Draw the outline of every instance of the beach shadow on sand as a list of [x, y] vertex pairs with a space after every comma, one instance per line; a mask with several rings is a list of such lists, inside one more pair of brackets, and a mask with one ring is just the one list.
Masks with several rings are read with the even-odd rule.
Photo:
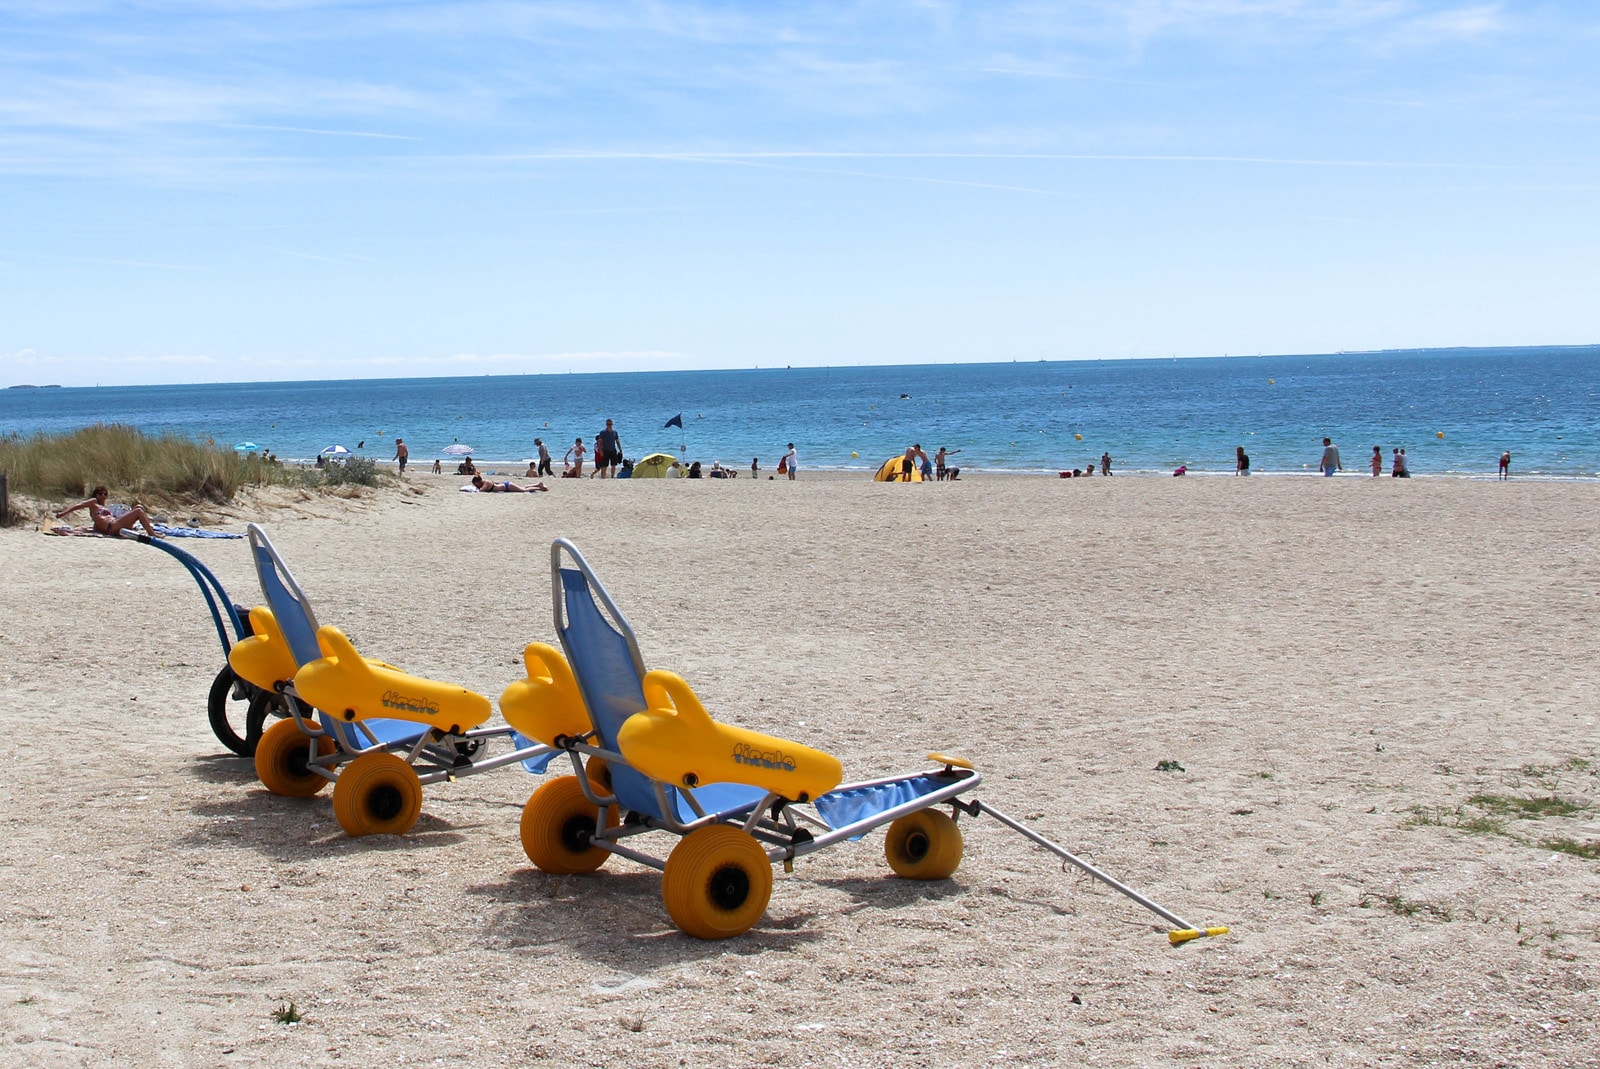
[[235, 784], [252, 782], [257, 778], [252, 758], [242, 757], [226, 750], [215, 754], [194, 757], [184, 764], [183, 770], [192, 777], [211, 784]]
[[824, 937], [824, 932], [806, 929], [810, 914], [783, 915], [776, 893], [766, 916], [754, 929], [734, 940], [703, 941], [678, 932], [662, 903], [660, 874], [650, 871], [632, 870], [572, 876], [551, 875], [529, 867], [511, 871], [503, 880], [470, 886], [466, 891], [498, 906], [489, 928], [506, 952], [536, 951], [553, 944], [580, 951], [593, 960], [604, 961], [622, 974], [647, 975], [655, 970], [735, 953], [748, 954], [791, 949]]
[[332, 814], [326, 793], [307, 799], [281, 797], [259, 787], [221, 801], [200, 802], [190, 807], [189, 811], [201, 823], [178, 840], [179, 844], [195, 849], [248, 848], [275, 862], [305, 862], [322, 857], [435, 849], [467, 841], [470, 830], [423, 811], [412, 830], [404, 836], [376, 835], [354, 838], [347, 836]]

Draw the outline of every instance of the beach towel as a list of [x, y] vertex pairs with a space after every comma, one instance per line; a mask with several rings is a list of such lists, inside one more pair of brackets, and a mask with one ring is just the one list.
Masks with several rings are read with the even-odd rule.
[[152, 523], [153, 528], [161, 535], [171, 538], [237, 539], [245, 537], [241, 534], [209, 529], [176, 526], [160, 523]]
[[[152, 525], [158, 534], [171, 538], [241, 539], [242, 535], [223, 531], [184, 527], [177, 527], [165, 524], [156, 523]], [[44, 531], [49, 535], [75, 537], [105, 537], [91, 527], [76, 527], [65, 525], [56, 525]]]

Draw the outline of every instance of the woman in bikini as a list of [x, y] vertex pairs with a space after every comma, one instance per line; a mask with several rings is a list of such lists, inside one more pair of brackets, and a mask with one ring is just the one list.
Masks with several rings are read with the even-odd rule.
[[108, 489], [103, 486], [96, 486], [92, 497], [72, 506], [60, 510], [55, 514], [60, 519], [80, 509], [89, 509], [93, 528], [99, 534], [116, 537], [123, 531], [131, 528], [136, 524], [142, 524], [149, 537], [162, 538], [151, 525], [149, 517], [142, 504], [135, 503], [131, 509], [121, 517], [115, 517], [107, 505]]
[[582, 438], [577, 438], [573, 447], [568, 450], [565, 460], [569, 468], [564, 477], [582, 477], [584, 459], [586, 451]]
[[510, 492], [515, 493], [527, 493], [548, 491], [548, 487], [541, 482], [532, 486], [522, 486], [506, 481], [498, 483], [484, 480], [481, 475], [475, 475], [472, 480], [472, 485], [481, 492], [488, 493]]

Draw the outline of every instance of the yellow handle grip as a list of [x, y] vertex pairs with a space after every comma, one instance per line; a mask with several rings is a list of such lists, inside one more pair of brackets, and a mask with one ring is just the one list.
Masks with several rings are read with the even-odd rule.
[[1214, 926], [1203, 929], [1183, 929], [1170, 931], [1168, 936], [1170, 945], [1177, 946], [1201, 937], [1215, 937], [1229, 933], [1229, 928], [1225, 926]]

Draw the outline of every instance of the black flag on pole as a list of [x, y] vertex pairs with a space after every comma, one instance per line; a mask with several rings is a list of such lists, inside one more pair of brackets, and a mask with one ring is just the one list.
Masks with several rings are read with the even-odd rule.
[[664, 425], [663, 429], [669, 428], [675, 426], [683, 430], [682, 414], [680, 413], [667, 421]]

